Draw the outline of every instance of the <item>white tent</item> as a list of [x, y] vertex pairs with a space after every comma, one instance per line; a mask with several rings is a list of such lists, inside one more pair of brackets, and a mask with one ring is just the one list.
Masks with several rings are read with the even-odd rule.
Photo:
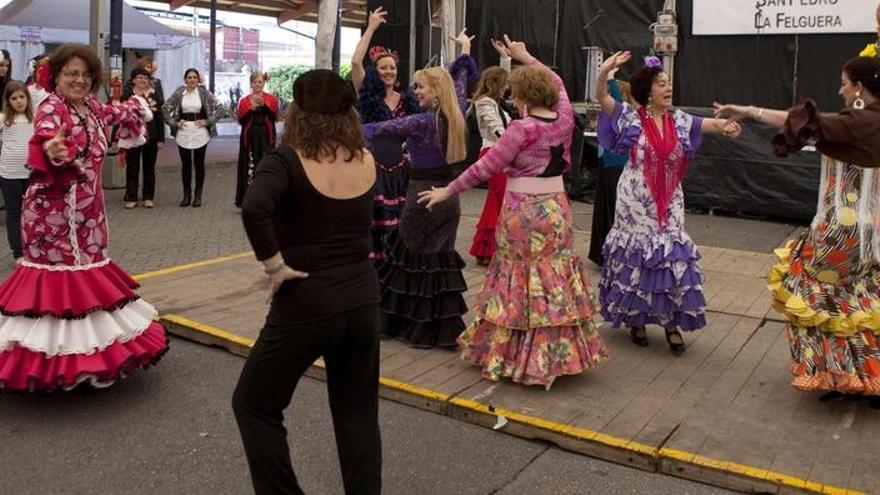
[[[45, 44], [57, 44], [69, 42], [89, 43], [90, 0], [13, 0], [0, 10], [0, 47], [9, 50], [13, 63], [12, 78], [25, 80], [27, 73], [27, 63], [30, 58], [45, 51]], [[203, 68], [205, 57], [204, 41], [200, 38], [185, 36], [150, 18], [124, 2], [123, 7], [123, 48], [154, 50], [154, 57], [159, 65], [158, 77], [163, 80], [163, 88], [167, 94], [182, 82], [184, 70], [189, 67]], [[109, 0], [105, 0], [106, 6], [105, 32], [109, 35]]]

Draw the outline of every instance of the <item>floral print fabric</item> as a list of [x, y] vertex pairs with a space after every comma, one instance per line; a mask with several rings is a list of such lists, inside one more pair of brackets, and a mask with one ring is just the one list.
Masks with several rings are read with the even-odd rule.
[[463, 347], [462, 359], [483, 368], [483, 376], [492, 380], [507, 378], [519, 383], [549, 387], [557, 376], [578, 374], [608, 358], [609, 352], [597, 332], [593, 319], [595, 303], [584, 267], [574, 250], [573, 219], [566, 194], [535, 195], [507, 192], [499, 221], [496, 239], [497, 249], [475, 307], [475, 318], [458, 340]]

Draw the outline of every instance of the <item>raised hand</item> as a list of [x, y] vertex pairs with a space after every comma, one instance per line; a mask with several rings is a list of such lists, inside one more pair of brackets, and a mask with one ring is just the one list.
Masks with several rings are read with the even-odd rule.
[[69, 155], [66, 143], [66, 126], [62, 124], [51, 139], [48, 140], [43, 143], [43, 149], [46, 154], [52, 161], [59, 162], [69, 162], [71, 158]]
[[368, 29], [374, 31], [378, 29], [381, 25], [387, 22], [386, 19], [388, 12], [380, 6], [375, 11], [371, 12], [368, 20]]
[[606, 75], [610, 74], [612, 70], [618, 69], [632, 58], [631, 52], [627, 51], [619, 51], [606, 58], [600, 68], [600, 72]]
[[740, 121], [750, 117], [749, 111], [751, 107], [731, 104], [723, 104], [716, 102], [712, 104], [715, 109], [714, 118], [727, 119], [733, 121]]
[[506, 33], [503, 38], [510, 57], [522, 63], [526, 63], [532, 58], [528, 51], [524, 42], [511, 40], [509, 36]]
[[455, 37], [450, 37], [455, 43], [461, 47], [462, 53], [470, 53], [471, 43], [475, 36], [468, 36], [466, 32], [468, 30], [465, 28]]
[[738, 138], [742, 132], [742, 128], [740, 124], [733, 120], [729, 120], [724, 123], [722, 134], [726, 137], [731, 138]]
[[511, 58], [510, 52], [506, 46], [503, 41], [492, 38], [491, 41], [492, 46], [495, 48], [501, 58]]

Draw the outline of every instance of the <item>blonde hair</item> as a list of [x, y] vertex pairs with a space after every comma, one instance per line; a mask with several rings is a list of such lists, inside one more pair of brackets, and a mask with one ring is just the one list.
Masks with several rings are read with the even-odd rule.
[[540, 107], [551, 108], [559, 101], [559, 89], [547, 73], [547, 69], [531, 66], [522, 66], [515, 69], [511, 74], [509, 80], [512, 96], [524, 102], [530, 107]]
[[460, 109], [454, 83], [447, 70], [441, 67], [434, 67], [417, 71], [414, 76], [417, 79], [423, 80], [438, 94], [439, 112], [445, 117], [447, 134], [445, 155], [447, 164], [452, 164], [463, 160], [467, 157], [466, 128], [465, 120]]

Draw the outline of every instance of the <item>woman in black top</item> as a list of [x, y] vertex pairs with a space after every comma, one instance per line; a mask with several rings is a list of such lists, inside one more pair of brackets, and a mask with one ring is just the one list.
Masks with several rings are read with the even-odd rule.
[[271, 305], [265, 325], [246, 362], [233, 397], [233, 406], [242, 436], [256, 494], [300, 493], [289, 455], [283, 415], [300, 377], [317, 358], [324, 357], [331, 410], [346, 493], [372, 494], [380, 492], [381, 444], [378, 423], [378, 381], [379, 289], [377, 277], [368, 256], [371, 245], [372, 197], [376, 176], [374, 159], [365, 149], [358, 117], [353, 107], [355, 96], [348, 83], [329, 70], [312, 70], [295, 79], [293, 104], [287, 114], [281, 145], [262, 159], [245, 196], [242, 212], [245, 229], [256, 254], [269, 277]]

